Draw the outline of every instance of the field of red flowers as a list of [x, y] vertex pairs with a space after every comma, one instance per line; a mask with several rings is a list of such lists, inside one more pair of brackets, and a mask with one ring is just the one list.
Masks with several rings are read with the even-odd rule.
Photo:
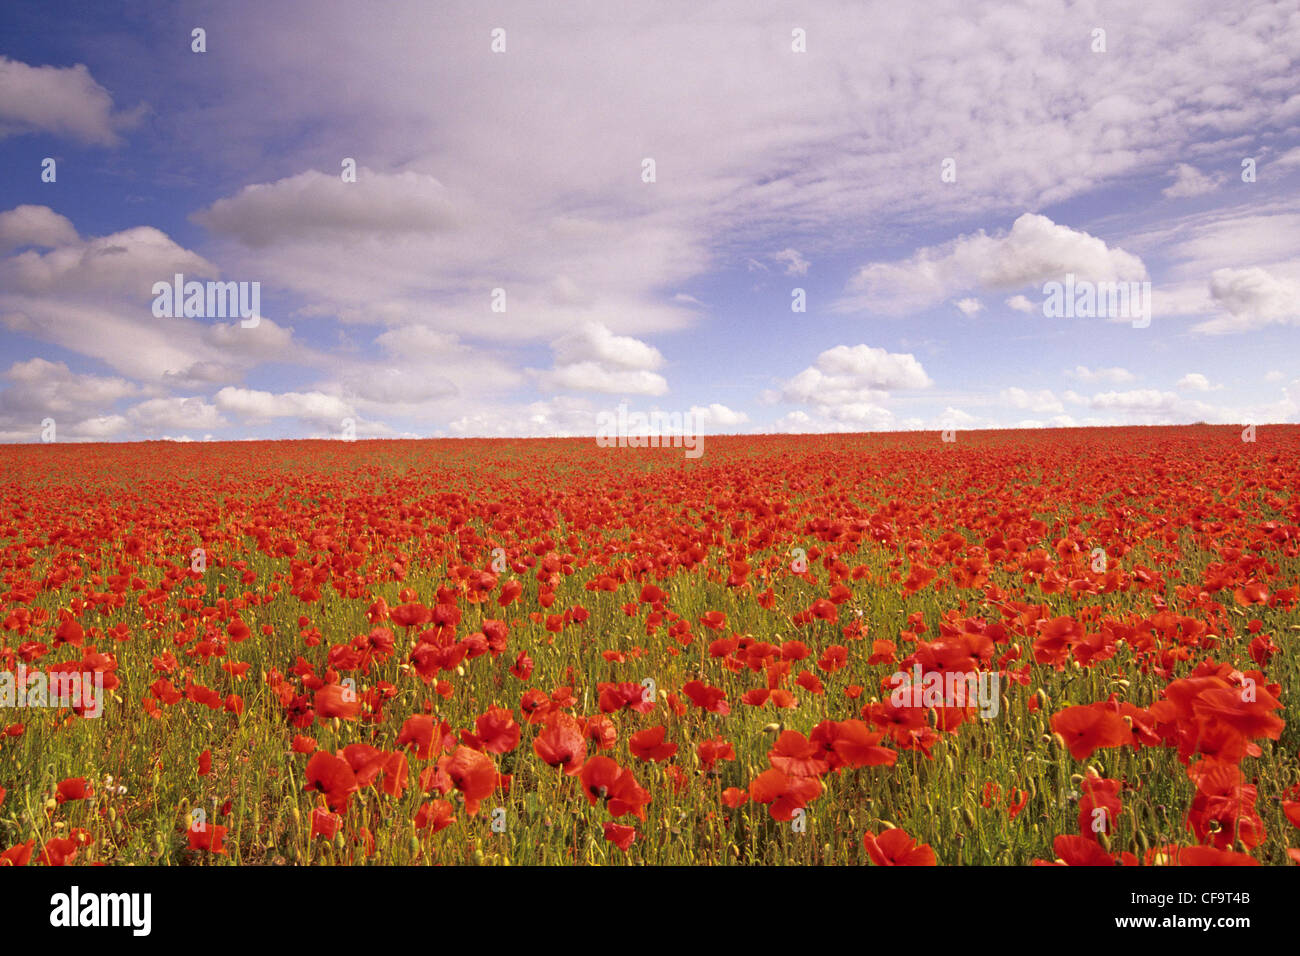
[[[7, 446], [0, 450], [0, 864], [1033, 864], [1270, 864], [1300, 863], [1300, 736], [1296, 701], [1300, 662], [1300, 427], [1261, 427], [1251, 442], [1237, 428], [1191, 427], [926, 434], [712, 438], [698, 460], [677, 449], [598, 448], [590, 439]], [[37, 703], [32, 686], [53, 687], [59, 674], [80, 674], [103, 696]]]

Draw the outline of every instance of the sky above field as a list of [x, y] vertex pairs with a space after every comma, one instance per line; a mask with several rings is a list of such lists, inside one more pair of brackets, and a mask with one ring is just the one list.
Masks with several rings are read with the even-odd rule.
[[[9, 1], [0, 13], [0, 441], [39, 441], [49, 420], [61, 441], [179, 439], [588, 435], [616, 408], [691, 415], [709, 434], [1300, 420], [1300, 3], [1275, 3], [808, 3], [368, 3], [78, 4]], [[258, 317], [159, 314], [159, 287], [181, 274], [185, 282], [258, 284]], [[1150, 293], [1149, 316], [1097, 306], [1053, 314], [1051, 282]]]

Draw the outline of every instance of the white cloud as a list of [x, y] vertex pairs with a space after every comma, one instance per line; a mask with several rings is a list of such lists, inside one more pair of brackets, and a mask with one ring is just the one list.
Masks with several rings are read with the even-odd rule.
[[853, 347], [842, 345], [823, 351], [814, 363], [762, 397], [767, 402], [783, 402], [807, 407], [787, 414], [776, 422], [777, 431], [865, 431], [893, 428], [894, 414], [886, 405], [892, 392], [918, 390], [930, 387], [933, 383], [913, 354], [895, 353], [861, 344]]
[[1176, 382], [1175, 388], [1185, 391], [1207, 391], [1211, 390], [1211, 385], [1207, 377], [1200, 373], [1188, 373]]
[[807, 274], [810, 264], [798, 251], [792, 248], [787, 248], [771, 255], [772, 259], [784, 264], [786, 275], [792, 275], [802, 276]]
[[224, 426], [228, 423], [222, 418], [216, 407], [200, 397], [153, 398], [128, 409], [127, 419], [142, 432], [152, 434], [168, 429], [184, 429], [207, 430]]
[[65, 363], [34, 358], [14, 363], [0, 375], [0, 441], [35, 441], [40, 439], [43, 421], [48, 418], [55, 421], [57, 439], [98, 439], [113, 436], [127, 428], [130, 423], [113, 409], [121, 399], [143, 396], [145, 389], [125, 379], [72, 372]]
[[21, 133], [40, 132], [69, 137], [86, 144], [113, 146], [119, 142], [118, 129], [131, 125], [140, 114], [114, 113], [112, 96], [93, 79], [85, 64], [77, 64], [71, 67], [33, 66], [0, 55], [0, 138]]
[[968, 317], [972, 317], [983, 309], [983, 305], [978, 298], [968, 297], [957, 300], [955, 304], [959, 311]]
[[1052, 391], [1045, 389], [1030, 392], [1018, 387], [1011, 387], [1002, 390], [999, 397], [1006, 404], [1017, 409], [1023, 409], [1038, 413], [1064, 412], [1062, 404]]
[[846, 294], [832, 307], [839, 312], [879, 311], [892, 315], [925, 309], [957, 293], [973, 290], [1010, 290], [1062, 279], [1068, 274], [1092, 281], [1130, 281], [1147, 279], [1147, 271], [1141, 260], [1122, 249], [1110, 247], [1098, 237], [1057, 224], [1044, 216], [1028, 213], [1017, 218], [1008, 234], [991, 236], [982, 230], [973, 235], [965, 235], [939, 246], [923, 247], [906, 260], [870, 263], [857, 271], [846, 286]]
[[227, 235], [258, 249], [282, 240], [331, 238], [359, 244], [368, 236], [388, 236], [405, 233], [439, 232], [460, 227], [466, 215], [436, 178], [414, 172], [382, 174], [361, 166], [355, 182], [344, 182], [340, 173], [329, 175], [313, 169], [272, 183], [248, 185], [233, 197], [222, 199], [192, 215], [191, 219], [218, 234]]
[[552, 391], [589, 391], [633, 395], [661, 395], [668, 390], [667, 380], [654, 371], [664, 364], [663, 356], [657, 349], [633, 337], [616, 335], [600, 323], [588, 322], [575, 332], [564, 336], [552, 343], [556, 367], [537, 376], [541, 386]]
[[559, 366], [539, 376], [539, 381], [543, 388], [553, 391], [586, 391], [630, 395], [662, 395], [668, 391], [667, 381], [659, 374], [643, 370], [611, 368], [596, 362], [579, 362]]
[[1094, 369], [1080, 365], [1066, 372], [1068, 376], [1084, 383], [1096, 383], [1125, 384], [1135, 381], [1137, 377], [1130, 371], [1121, 367], [1102, 367]]
[[0, 212], [0, 255], [24, 246], [47, 248], [78, 243], [79, 238], [71, 221], [46, 206], [30, 205], [21, 205], [11, 210]]
[[1149, 389], [1138, 389], [1121, 392], [1113, 391], [1093, 395], [1088, 404], [1091, 409], [1113, 415], [1118, 422], [1130, 424], [1187, 424], [1199, 420], [1220, 422], [1236, 420], [1235, 413], [1231, 410], [1184, 398], [1172, 392]]
[[1300, 165], [1300, 146], [1291, 149], [1279, 155], [1269, 162], [1267, 166], [1282, 169], [1293, 168]]
[[1217, 269], [1210, 277], [1209, 293], [1213, 303], [1228, 313], [1199, 323], [1193, 327], [1194, 331], [1210, 334], [1221, 334], [1251, 330], [1274, 324], [1296, 324], [1300, 319], [1300, 283], [1275, 277], [1262, 268], [1232, 269]]
[[1041, 310], [1041, 305], [1032, 301], [1022, 294], [1018, 294], [1006, 299], [1005, 304], [1014, 310], [1030, 314]]
[[933, 424], [937, 428], [974, 428], [986, 426], [991, 422], [963, 410], [948, 405]]
[[341, 430], [343, 420], [349, 418], [356, 420], [355, 410], [339, 398], [316, 391], [301, 393], [295, 392], [275, 393], [228, 386], [215, 393], [214, 402], [217, 410], [235, 416], [241, 423], [249, 425], [264, 424], [274, 419], [289, 418], [320, 428]]
[[897, 354], [864, 345], [850, 346], [840, 345], [822, 352], [813, 366], [808, 367], [787, 381], [780, 390], [780, 398], [785, 402], [823, 406], [842, 406], [877, 401], [893, 390], [927, 388], [933, 383], [920, 364], [911, 353]]
[[191, 391], [208, 385], [238, 383], [247, 369], [266, 361], [322, 362], [322, 356], [293, 338], [291, 331], [264, 314], [256, 328], [243, 328], [239, 321], [159, 317], [153, 315], [154, 283], [173, 283], [175, 274], [199, 281], [222, 278], [221, 270], [208, 259], [175, 243], [168, 235], [152, 227], [138, 226], [102, 237], [78, 238], [72, 223], [46, 207], [28, 206], [0, 214], [0, 235], [8, 235], [12, 248], [41, 245], [46, 251], [30, 248], [0, 259], [0, 326], [104, 362], [115, 370], [152, 386], [163, 385]]
[[505, 437], [560, 437], [595, 436], [597, 429], [597, 410], [587, 398], [575, 396], [557, 396], [550, 399], [514, 406], [492, 406], [477, 402], [474, 409], [450, 421], [448, 428], [451, 434], [461, 436]]
[[711, 403], [706, 406], [692, 406], [688, 413], [699, 426], [707, 430], [723, 430], [748, 423], [750, 418], [746, 412], [734, 410], [722, 404], [716, 403]]
[[1163, 190], [1161, 194], [1167, 198], [1181, 198], [1198, 196], [1215, 190], [1222, 184], [1224, 175], [1208, 176], [1187, 163], [1178, 163], [1171, 172], [1174, 182]]

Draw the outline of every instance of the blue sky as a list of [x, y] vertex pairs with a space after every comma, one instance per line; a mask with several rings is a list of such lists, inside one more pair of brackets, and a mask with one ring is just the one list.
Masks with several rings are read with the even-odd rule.
[[[0, 441], [39, 441], [46, 418], [69, 441], [337, 436], [350, 419], [358, 437], [593, 435], [598, 414], [618, 407], [693, 414], [707, 433], [1300, 421], [1300, 4], [1272, 4], [938, 3], [922, 15], [894, 4], [669, 3], [652, 5], [481, 3], [358, 3], [94, 4], [16, 2], [0, 15]], [[260, 320], [155, 317], [152, 288], [180, 271], [191, 281], [259, 282]], [[1044, 287], [1070, 275], [1090, 284], [1151, 283], [1150, 325], [1117, 315], [1045, 316]], [[793, 289], [805, 290], [806, 312], [791, 311]], [[492, 311], [493, 289], [505, 290], [505, 312]], [[194, 29], [203, 28], [206, 52], [192, 50]]]

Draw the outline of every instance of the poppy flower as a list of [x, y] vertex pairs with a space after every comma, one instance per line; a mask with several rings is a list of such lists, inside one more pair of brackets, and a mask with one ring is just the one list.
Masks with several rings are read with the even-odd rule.
[[651, 802], [650, 794], [637, 784], [630, 770], [620, 768], [610, 757], [598, 756], [589, 759], [582, 771], [580, 777], [584, 792], [590, 804], [594, 806], [602, 800], [613, 817], [617, 818], [630, 813], [643, 820], [645, 816], [644, 807]]
[[1185, 866], [1261, 866], [1260, 861], [1244, 853], [1206, 846], [1168, 848], [1171, 852], [1166, 853], [1164, 862], [1170, 865]]
[[314, 839], [320, 837], [331, 841], [342, 827], [343, 819], [340, 815], [328, 811], [323, 808], [318, 807], [313, 809], [310, 815], [310, 838]]
[[732, 809], [736, 809], [748, 802], [750, 798], [749, 794], [746, 790], [735, 787], [729, 787], [722, 791], [722, 799], [725, 805]]
[[698, 680], [692, 680], [682, 687], [682, 691], [696, 706], [708, 711], [724, 716], [730, 714], [730, 708], [725, 698], [725, 694], [720, 688], [709, 686]]
[[85, 799], [93, 795], [93, 789], [89, 786], [86, 777], [66, 778], [57, 784], [55, 798], [57, 803], [61, 804], [65, 802]]
[[819, 755], [818, 747], [805, 738], [803, 734], [792, 730], [786, 730], [780, 734], [774, 746], [768, 753], [769, 761], [773, 767], [791, 776], [820, 776], [830, 769], [828, 762]]
[[354, 691], [348, 687], [337, 684], [327, 684], [316, 690], [313, 706], [319, 716], [327, 719], [336, 717], [347, 720], [355, 720], [360, 713], [361, 705]]
[[1036, 860], [1036, 865], [1095, 866], [1115, 866], [1115, 859], [1101, 847], [1099, 843], [1087, 837], [1078, 835], [1060, 835], [1053, 840], [1053, 848], [1056, 858], [1055, 862]]
[[631, 826], [622, 825], [607, 821], [604, 825], [604, 836], [606, 840], [612, 843], [625, 853], [636, 838], [636, 829]]
[[35, 839], [30, 839], [25, 842], [9, 848], [0, 853], [0, 867], [9, 866], [27, 866], [34, 851]]
[[587, 747], [582, 725], [569, 714], [560, 713], [555, 715], [533, 740], [534, 753], [550, 766], [560, 768], [565, 775], [572, 776], [580, 774], [587, 755]]
[[339, 812], [345, 812], [351, 795], [359, 790], [357, 779], [347, 760], [324, 751], [317, 751], [309, 760], [305, 773], [306, 777], [305, 790], [314, 790], [325, 795], [330, 809]]
[[437, 833], [451, 824], [454, 820], [454, 809], [451, 803], [445, 800], [439, 799], [422, 804], [419, 809], [414, 820], [416, 830], [428, 830], [432, 833]]
[[1080, 784], [1083, 794], [1079, 801], [1078, 824], [1082, 835], [1090, 839], [1098, 840], [1101, 834], [1111, 834], [1122, 809], [1122, 803], [1119, 796], [1122, 786], [1121, 781], [1090, 776], [1085, 776]]
[[62, 866], [71, 865], [77, 855], [78, 849], [76, 842], [70, 838], [54, 838], [44, 842], [44, 847], [40, 855], [39, 862], [46, 866]]
[[873, 831], [864, 832], [863, 842], [872, 862], [879, 866], [936, 866], [936, 858], [932, 848], [927, 844], [919, 844], [902, 829], [895, 828], [886, 830], [877, 836]]
[[1130, 742], [1131, 737], [1128, 727], [1117, 712], [1104, 704], [1096, 704], [1073, 706], [1054, 714], [1051, 720], [1052, 729], [1064, 739], [1071, 754], [1076, 760], [1087, 760], [1097, 749], [1119, 747]]
[[188, 831], [188, 845], [190, 850], [201, 850], [220, 855], [227, 855], [227, 850], [223, 844], [224, 837], [228, 831], [226, 827], [215, 824], [193, 823]]
[[713, 631], [722, 631], [726, 626], [726, 615], [719, 611], [709, 611], [700, 617], [699, 622]]
[[893, 766], [897, 759], [897, 752], [880, 744], [885, 733], [872, 731], [863, 721], [851, 719], [833, 723], [826, 741], [840, 764], [852, 768], [867, 766]]
[[441, 735], [435, 736], [435, 729], [433, 718], [425, 713], [409, 717], [404, 721], [396, 741], [398, 747], [408, 747], [414, 750], [417, 759], [428, 760], [441, 748]]
[[773, 767], [757, 776], [750, 784], [749, 795], [756, 802], [769, 805], [769, 813], [775, 820], [788, 821], [793, 819], [795, 810], [805, 808], [822, 793], [822, 785], [816, 776], [791, 776]]
[[599, 749], [608, 749], [614, 746], [618, 738], [617, 729], [610, 718], [603, 715], [597, 715], [586, 719], [584, 726], [584, 736]]
[[678, 749], [678, 744], [670, 742], [664, 743], [666, 728], [661, 725], [632, 734], [629, 740], [629, 748], [632, 754], [643, 761], [663, 762], [675, 755]]
[[438, 760], [438, 768], [448, 776], [454, 786], [464, 797], [467, 811], [471, 816], [476, 814], [482, 801], [491, 796], [497, 785], [498, 770], [490, 757], [483, 753], [464, 746], [458, 746], [453, 753], [445, 755]]
[[488, 753], [504, 754], [514, 750], [520, 741], [521, 728], [514, 720], [512, 712], [501, 707], [493, 707], [485, 714], [479, 716], [476, 720], [476, 738], [482, 750]]
[[697, 746], [697, 755], [703, 770], [707, 772], [712, 771], [719, 760], [732, 761], [736, 759], [734, 748], [731, 742], [722, 737], [718, 737], [701, 741]]

